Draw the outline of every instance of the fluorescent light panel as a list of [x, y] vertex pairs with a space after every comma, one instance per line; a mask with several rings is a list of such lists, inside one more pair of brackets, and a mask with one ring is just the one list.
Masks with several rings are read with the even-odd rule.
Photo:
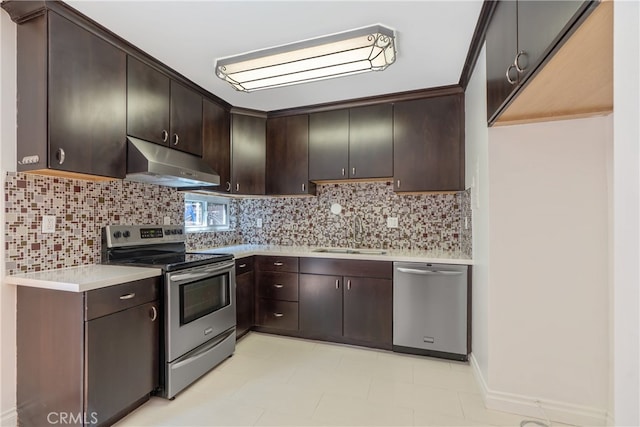
[[375, 25], [350, 31], [258, 51], [232, 57], [223, 58], [216, 61], [216, 75], [231, 84], [236, 90], [248, 92], [263, 89], [284, 86], [336, 77], [369, 71], [380, 71], [385, 69], [395, 61], [396, 52], [394, 31], [381, 25]]

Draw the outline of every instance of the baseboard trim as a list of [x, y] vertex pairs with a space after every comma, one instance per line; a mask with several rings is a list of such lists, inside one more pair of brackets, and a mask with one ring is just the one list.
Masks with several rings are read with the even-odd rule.
[[12, 408], [8, 410], [7, 410], [0, 414], [0, 426], [5, 427], [13, 427], [17, 426], [17, 412], [16, 408]]
[[540, 419], [548, 419], [552, 421], [583, 426], [605, 426], [611, 419], [607, 410], [564, 402], [512, 393], [502, 392], [490, 389], [480, 369], [474, 354], [470, 355], [470, 361], [474, 375], [480, 387], [482, 398], [487, 408]]

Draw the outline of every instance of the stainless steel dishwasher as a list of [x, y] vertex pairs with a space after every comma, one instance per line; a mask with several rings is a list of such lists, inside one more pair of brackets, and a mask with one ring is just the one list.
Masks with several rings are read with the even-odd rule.
[[468, 266], [463, 265], [394, 262], [393, 305], [393, 351], [428, 355], [466, 361], [469, 352], [468, 329]]

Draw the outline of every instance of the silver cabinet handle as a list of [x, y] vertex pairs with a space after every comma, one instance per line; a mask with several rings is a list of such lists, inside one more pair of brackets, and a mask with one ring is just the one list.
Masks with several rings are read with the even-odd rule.
[[339, 289], [339, 284], [340, 280], [338, 279], [336, 279], [335, 282], [335, 289]]
[[154, 322], [157, 318], [157, 310], [155, 306], [152, 306], [151, 309], [151, 321]]
[[226, 191], [229, 192], [231, 191], [231, 183], [229, 182], [227, 182]]
[[239, 192], [240, 187], [239, 183], [236, 183], [236, 192]]
[[345, 168], [342, 168], [341, 171], [342, 176], [345, 176]]
[[273, 265], [276, 266], [282, 266], [285, 265], [281, 262], [274, 262]]
[[302, 191], [305, 192], [306, 190], [306, 186], [303, 182], [302, 187]]
[[284, 314], [282, 313], [273, 313], [274, 317], [279, 318], [284, 316]]
[[401, 186], [401, 182], [399, 178], [397, 181], [397, 188], [400, 188]]
[[508, 82], [512, 85], [515, 85], [517, 81], [510, 78], [510, 71], [514, 68], [516, 68], [516, 66], [512, 64], [512, 65], [509, 66], [506, 71], [506, 78]]
[[135, 297], [135, 293], [130, 293], [128, 294], [122, 295], [118, 298], [121, 300], [126, 300], [131, 299]]
[[241, 268], [245, 268], [247, 265], [248, 264], [241, 264], [237, 267]]
[[273, 286], [278, 289], [282, 288], [285, 286], [281, 284], [274, 284]]
[[351, 288], [351, 280], [348, 280], [347, 283], [347, 290], [350, 290]]
[[356, 174], [356, 169], [354, 166], [352, 169], [352, 175], [355, 176]]
[[56, 156], [59, 164], [61, 165], [64, 163], [65, 159], [65, 153], [64, 149], [60, 148], [59, 148], [56, 153]]
[[525, 67], [520, 67], [519, 61], [520, 57], [524, 55], [526, 59], [527, 54], [523, 51], [519, 51], [515, 58], [514, 63], [514, 65], [516, 69], [519, 73], [523, 73], [526, 69], [526, 65]]
[[174, 133], [174, 141], [173, 145], [176, 146], [178, 145], [179, 141], [179, 135], [176, 133]]
[[163, 142], [167, 142], [168, 138], [169, 135], [167, 131], [163, 129], [161, 134], [162, 136], [162, 140]]

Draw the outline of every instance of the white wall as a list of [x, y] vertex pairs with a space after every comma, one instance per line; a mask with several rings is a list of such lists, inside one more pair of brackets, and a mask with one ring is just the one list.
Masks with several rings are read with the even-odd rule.
[[614, 133], [615, 137], [613, 161], [614, 165], [613, 198], [613, 249], [614, 253], [613, 272], [613, 349], [614, 359], [613, 388], [613, 408], [615, 424], [623, 426], [640, 426], [640, 353], [639, 349], [640, 333], [640, 294], [639, 290], [640, 276], [640, 211], [639, 207], [640, 187], [640, 44], [640, 7], [637, 1], [617, 1], [614, 5]]
[[472, 363], [477, 366], [476, 373], [480, 374], [479, 382], [486, 385], [489, 369], [489, 327], [488, 323], [489, 295], [489, 185], [488, 171], [489, 165], [488, 131], [486, 113], [486, 53], [484, 47], [480, 54], [471, 79], [465, 92], [465, 166], [466, 188], [471, 188], [472, 198], [473, 257], [474, 261], [472, 281]]
[[539, 399], [550, 418], [574, 423], [604, 423], [608, 406], [609, 368], [609, 303], [608, 232], [609, 228], [608, 163], [613, 136], [610, 117], [605, 117], [493, 128], [489, 132], [489, 157], [490, 213], [489, 248], [491, 256], [489, 313], [490, 349], [489, 387], [503, 396], [492, 403], [495, 408], [509, 409], [504, 400], [512, 399], [523, 404]]
[[[4, 11], [0, 11], [0, 173], [3, 190], [7, 170], [15, 170], [16, 146], [16, 26]], [[15, 288], [2, 282], [5, 275], [5, 256], [4, 231], [0, 235], [0, 386], [0, 425], [6, 426], [15, 424], [16, 388], [16, 356], [15, 309], [16, 305]], [[0, 223], [4, 230], [5, 218], [4, 197], [0, 197]]]

